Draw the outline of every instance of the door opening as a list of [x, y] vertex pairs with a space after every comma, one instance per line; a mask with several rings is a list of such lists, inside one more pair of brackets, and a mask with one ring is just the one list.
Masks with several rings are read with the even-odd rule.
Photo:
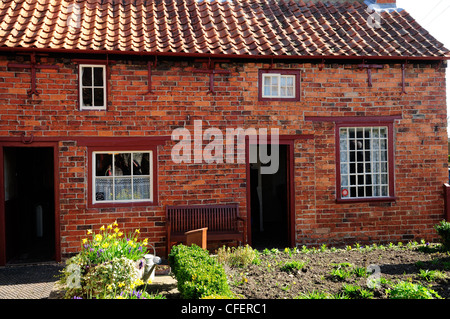
[[[283, 145], [279, 144], [279, 164], [278, 171], [273, 174], [261, 174], [261, 167], [270, 165], [270, 163], [262, 164], [258, 155], [258, 163], [250, 163], [250, 196], [251, 218], [251, 242], [253, 247], [258, 249], [263, 248], [284, 248], [290, 246], [289, 207], [289, 179], [288, 152], [288, 145]], [[249, 152], [255, 154], [259, 154], [259, 145], [249, 145]], [[267, 146], [267, 153], [270, 154], [271, 150], [270, 143]]]
[[5, 240], [6, 262], [11, 264], [50, 261], [55, 259], [55, 209], [54, 160], [53, 147], [4, 147], [3, 152], [4, 184]]

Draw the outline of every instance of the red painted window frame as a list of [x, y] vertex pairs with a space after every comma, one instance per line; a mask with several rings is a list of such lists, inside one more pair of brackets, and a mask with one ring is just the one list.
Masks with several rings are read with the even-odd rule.
[[[335, 123], [335, 151], [336, 173], [336, 183], [335, 187], [336, 191], [336, 203], [343, 203], [368, 202], [392, 202], [396, 201], [395, 190], [395, 173], [394, 130], [394, 121], [402, 119], [402, 115], [393, 115], [391, 116], [369, 116], [365, 117], [333, 116], [305, 116], [305, 121], [320, 122], [331, 122]], [[343, 199], [339, 190], [341, 186], [340, 161], [340, 146], [339, 131], [341, 127], [379, 127], [384, 126], [388, 127], [388, 147], [389, 191], [389, 197], [365, 198], [357, 198]]]
[[[88, 193], [88, 208], [124, 207], [147, 206], [153, 206], [158, 205], [158, 153], [158, 144], [146, 144], [148, 145], [137, 144], [133, 145], [133, 141], [129, 141], [129, 145], [92, 146], [88, 146], [87, 156], [88, 154], [88, 185], [87, 189]], [[93, 203], [93, 188], [94, 187], [93, 172], [94, 152], [125, 152], [128, 151], [152, 151], [152, 192], [153, 201], [137, 201], [121, 202]]]
[[[336, 169], [336, 202], [339, 203], [372, 202], [391, 202], [396, 200], [395, 193], [395, 172], [394, 143], [394, 124], [392, 121], [380, 122], [344, 122], [335, 123], [335, 147]], [[387, 127], [388, 131], [388, 167], [389, 195], [382, 197], [356, 198], [342, 198], [340, 188], [341, 190], [340, 153], [340, 136], [339, 132], [341, 127], [349, 127], [353, 128], [362, 127]]]
[[[291, 102], [300, 101], [301, 86], [300, 82], [301, 78], [300, 76], [301, 72], [300, 70], [284, 69], [258, 69], [258, 101], [280, 101]], [[291, 98], [273, 97], [263, 97], [263, 74], [270, 74], [291, 75], [295, 75], [295, 88], [294, 86], [295, 97]]]

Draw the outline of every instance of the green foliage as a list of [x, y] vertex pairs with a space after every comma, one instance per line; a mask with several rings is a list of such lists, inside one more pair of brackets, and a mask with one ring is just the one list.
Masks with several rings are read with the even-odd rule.
[[421, 269], [420, 268], [418, 276], [423, 279], [429, 282], [432, 282], [438, 279], [444, 279], [446, 278], [446, 274], [438, 270], [431, 270], [425, 269], [427, 270]]
[[339, 264], [330, 264], [334, 267], [333, 268], [330, 273], [332, 277], [332, 279], [339, 280], [344, 280], [347, 278], [351, 277], [353, 273], [353, 270], [351, 269], [353, 265], [349, 263], [341, 263]]
[[442, 245], [444, 250], [450, 250], [450, 222], [448, 222], [444, 220], [443, 219], [440, 223], [434, 226], [435, 229], [439, 235], [441, 240]]
[[343, 288], [343, 293], [351, 299], [369, 299], [373, 298], [373, 292], [370, 291], [359, 286], [353, 285], [344, 285]]
[[222, 248], [219, 248], [217, 254], [219, 262], [232, 266], [244, 267], [253, 264], [260, 264], [259, 254], [257, 250], [252, 249], [249, 245], [244, 246], [234, 247], [231, 248], [223, 246]]
[[393, 288], [386, 289], [386, 293], [387, 293], [390, 299], [441, 299], [441, 297], [433, 290], [425, 287], [419, 284], [401, 281], [396, 284], [391, 287]]
[[293, 260], [295, 261], [290, 261], [285, 263], [285, 264], [280, 267], [280, 270], [286, 272], [294, 272], [298, 271], [302, 269], [306, 266], [306, 262]]
[[208, 251], [201, 248], [195, 245], [189, 247], [181, 244], [173, 247], [169, 255], [169, 262], [178, 283], [178, 288], [183, 298], [190, 299], [196, 299], [214, 295], [226, 296], [233, 297], [228, 284], [224, 268], [216, 259], [210, 256]]

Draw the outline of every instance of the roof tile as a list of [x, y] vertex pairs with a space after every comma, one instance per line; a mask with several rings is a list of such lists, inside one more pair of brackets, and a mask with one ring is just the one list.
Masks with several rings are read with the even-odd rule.
[[[353, 3], [305, 2], [301, 0], [235, 0], [231, 1], [205, 0], [136, 0], [132, 1], [98, 0], [74, 0], [70, 3], [62, 0], [0, 0], [0, 46], [34, 48], [94, 50], [113, 50], [145, 52], [154, 52], [257, 55], [327, 56], [390, 56], [439, 57], [450, 56], [449, 51], [416, 22], [406, 11], [382, 13], [382, 28], [371, 28], [367, 22], [369, 14], [364, 5], [358, 2]], [[78, 25], [69, 25], [70, 19], [77, 19]]]

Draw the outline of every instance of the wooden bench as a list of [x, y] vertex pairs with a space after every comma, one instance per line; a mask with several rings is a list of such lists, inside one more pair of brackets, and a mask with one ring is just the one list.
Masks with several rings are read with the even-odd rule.
[[207, 228], [207, 237], [208, 241], [228, 240], [244, 241], [244, 233], [239, 231], [239, 224], [245, 220], [239, 216], [239, 208], [238, 204], [226, 204], [222, 205], [202, 205], [180, 206], [166, 206], [166, 213], [167, 243], [167, 254], [169, 253], [173, 244], [180, 243], [186, 243], [187, 235], [185, 233], [196, 229]]

